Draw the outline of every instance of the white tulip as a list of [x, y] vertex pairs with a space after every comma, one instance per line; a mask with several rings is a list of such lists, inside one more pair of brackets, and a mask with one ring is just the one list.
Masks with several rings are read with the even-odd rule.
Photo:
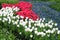
[[47, 23], [52, 23], [54, 21], [51, 20]]
[[44, 22], [44, 20], [41, 21]]
[[26, 22], [23, 22], [22, 25], [25, 26], [26, 24]]
[[34, 30], [34, 26], [33, 25], [32, 30]]
[[25, 18], [28, 19], [28, 17]]
[[5, 10], [5, 8], [0, 9], [3, 10]]
[[15, 24], [17, 24], [19, 23], [15, 21]]
[[52, 30], [51, 33], [54, 33], [56, 31]]
[[45, 23], [45, 26], [48, 26], [48, 23]]
[[54, 23], [50, 23], [53, 25], [54, 25]]
[[37, 33], [37, 35], [40, 35], [40, 33]]
[[37, 22], [39, 20], [37, 17]]
[[42, 29], [45, 31], [46, 31], [46, 29]]
[[47, 30], [46, 33], [51, 33], [51, 30]]
[[45, 33], [42, 33], [42, 37], [46, 35]]
[[55, 29], [58, 30], [58, 28]]
[[14, 20], [12, 20], [12, 23], [14, 23]]
[[57, 26], [57, 23], [55, 23], [55, 26]]
[[12, 21], [7, 22], [10, 24], [11, 22]]
[[23, 34], [21, 32], [18, 34]]
[[37, 26], [37, 24], [34, 24], [34, 26]]
[[36, 31], [33, 32], [38, 35], [37, 29]]
[[42, 25], [40, 26], [45, 27], [43, 23], [40, 24]]
[[30, 28], [26, 28], [25, 31], [30, 31]]
[[8, 15], [6, 14], [2, 15], [4, 16]]
[[8, 21], [8, 19], [7, 18], [3, 18], [3, 20]]
[[56, 28], [51, 29], [54, 31], [56, 31]]
[[50, 37], [50, 35], [46, 35], [49, 37]]
[[57, 34], [60, 34], [60, 30], [59, 31], [58, 29]]
[[27, 26], [24, 27], [27, 28]]
[[45, 20], [45, 18], [44, 18], [40, 21], [44, 22]]
[[37, 28], [34, 28], [34, 30], [37, 30]]
[[19, 19], [19, 15], [15, 15], [17, 16], [15, 17]]
[[45, 18], [42, 19], [45, 20]]
[[14, 19], [17, 17], [14, 17], [16, 16], [12, 17]]
[[34, 29], [29, 29], [30, 32], [34, 31], [32, 30]]
[[52, 25], [48, 25], [48, 27], [52, 28], [53, 26]]
[[0, 14], [1, 17], [3, 15], [1, 14]]
[[1, 17], [0, 20], [2, 20]]
[[25, 17], [21, 16], [19, 17], [23, 18]]
[[18, 27], [20, 27], [19, 23], [17, 26]]
[[33, 36], [34, 35], [30, 35], [31, 39]]
[[13, 8], [13, 11], [17, 11], [21, 10], [17, 7]]
[[31, 27], [31, 25], [27, 25], [30, 27]]
[[40, 21], [42, 21], [42, 18], [40, 18]]
[[2, 22], [5, 22], [5, 20], [2, 20]]

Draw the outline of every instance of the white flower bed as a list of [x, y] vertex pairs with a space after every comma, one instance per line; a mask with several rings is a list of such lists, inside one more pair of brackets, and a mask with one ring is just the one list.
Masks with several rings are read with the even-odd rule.
[[[14, 7], [10, 8], [11, 7], [5, 7], [7, 8], [2, 8], [0, 11], [0, 21], [4, 22], [3, 23], [7, 22], [9, 24], [13, 23], [11, 24], [15, 25], [17, 25], [15, 26], [19, 28], [21, 24], [23, 28], [24, 28], [25, 32], [32, 32], [30, 33], [34, 32], [34, 34], [39, 35], [43, 36], [42, 37], [47, 35], [48, 37], [50, 34], [54, 34], [56, 32], [58, 34], [60, 34], [60, 31], [57, 26], [57, 23], [55, 23], [51, 20], [47, 22], [45, 22], [45, 18], [40, 18], [40, 20], [36, 19], [38, 20], [34, 21], [32, 19], [28, 19], [28, 17], [25, 18], [27, 19], [22, 19], [25, 17], [17, 15], [15, 17], [14, 12], [19, 11], [19, 8], [15, 7], [14, 9]], [[30, 36], [31, 37], [33, 37], [32, 33]], [[21, 32], [18, 34], [23, 34]]]

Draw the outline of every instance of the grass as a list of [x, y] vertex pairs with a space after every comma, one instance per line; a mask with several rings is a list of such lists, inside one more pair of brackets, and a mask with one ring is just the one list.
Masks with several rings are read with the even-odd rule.
[[49, 2], [47, 1], [52, 2], [56, 2], [56, 4], [50, 5], [50, 7], [58, 11], [59, 13], [60, 11], [60, 0], [37, 0], [40, 1]]
[[57, 3], [53, 5], [50, 5], [50, 7], [60, 12], [60, 3]]
[[0, 0], [0, 3], [7, 3], [14, 4], [19, 2], [19, 0]]
[[1, 28], [1, 25], [0, 28], [0, 40], [15, 40], [15, 36], [5, 28]]

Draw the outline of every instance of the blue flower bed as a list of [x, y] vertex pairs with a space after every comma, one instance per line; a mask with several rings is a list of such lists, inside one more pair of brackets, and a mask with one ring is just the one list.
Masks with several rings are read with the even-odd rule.
[[[33, 2], [35, 1], [31, 2], [33, 5], [33, 9], [32, 7], [33, 11], [35, 11], [42, 19], [44, 17], [48, 19], [52, 19], [59, 24], [57, 25], [60, 26], [60, 12], [57, 11], [49, 7], [49, 5], [52, 5], [53, 3], [52, 1], [52, 3], [48, 2]], [[54, 3], [54, 4], [55, 4], [56, 3]], [[59, 26], [59, 28], [60, 28], [60, 27]]]

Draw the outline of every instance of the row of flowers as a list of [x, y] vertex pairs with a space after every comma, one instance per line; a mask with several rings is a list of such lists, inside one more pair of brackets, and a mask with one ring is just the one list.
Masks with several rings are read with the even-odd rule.
[[[40, 18], [38, 17], [40, 16], [36, 15], [36, 13], [31, 10], [32, 8], [32, 4], [28, 2], [20, 2], [16, 4], [4, 4], [6, 3], [2, 4], [2, 8], [11, 7], [11, 8], [14, 7], [18, 7], [19, 9], [19, 11], [15, 13], [18, 14], [16, 15], [23, 16], [24, 18], [29, 17], [27, 18], [32, 19], [35, 20]], [[16, 11], [17, 11], [17, 10], [16, 9]]]
[[[27, 16], [24, 20], [23, 18], [25, 18], [23, 16], [15, 15], [13, 14], [15, 14], [14, 11], [19, 11], [19, 8], [17, 7], [12, 7], [14, 8], [8, 7], [4, 8], [3, 7], [0, 11], [0, 21], [4, 22], [2, 23], [7, 23], [11, 25], [14, 24], [12, 25], [16, 25], [16, 27], [20, 28], [22, 26], [23, 29], [24, 27], [24, 31], [27, 32], [33, 32], [34, 30], [34, 34], [39, 35], [37, 36], [41, 35], [42, 37], [46, 35], [49, 36], [50, 36], [50, 33], [53, 34], [56, 32], [58, 34], [60, 34], [60, 31], [57, 26], [57, 23], [53, 23], [53, 21], [51, 20], [48, 22], [44, 22], [46, 21], [45, 18], [41, 18], [34, 21], [35, 20], [29, 19]], [[33, 37], [33, 35], [29, 35], [32, 37]], [[20, 33], [21, 35], [21, 32]]]
[[57, 26], [58, 24], [53, 22], [53, 20], [48, 20], [50, 21], [45, 20], [45, 18], [40, 18], [31, 10], [32, 6], [33, 5], [28, 2], [20, 2], [16, 4], [4, 4], [6, 3], [2, 4], [2, 9], [0, 9], [0, 23], [3, 23], [2, 27], [3, 25], [6, 26], [8, 28], [12, 28], [12, 30], [14, 30], [13, 28], [15, 28], [16, 31], [17, 28], [17, 32], [18, 31], [20, 35], [23, 35], [23, 33], [31, 37], [32, 39], [33, 37], [38, 38], [33, 35], [36, 35], [42, 37], [46, 37], [44, 36], [50, 37], [52, 33], [53, 36], [58, 35], [60, 35], [60, 31]]

